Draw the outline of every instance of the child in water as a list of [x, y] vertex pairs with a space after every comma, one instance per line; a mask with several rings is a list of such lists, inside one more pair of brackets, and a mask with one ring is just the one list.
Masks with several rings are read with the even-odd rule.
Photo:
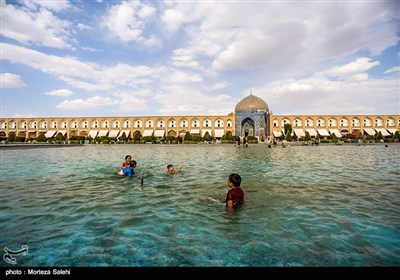
[[[244, 192], [242, 188], [240, 187], [241, 183], [241, 177], [239, 174], [233, 173], [228, 176], [227, 183], [228, 187], [230, 188], [227, 193], [226, 198], [224, 202], [227, 208], [237, 208], [243, 204], [244, 200]], [[218, 200], [212, 197], [208, 197], [208, 199], [213, 201], [217, 201]]]
[[129, 155], [128, 154], [125, 158], [125, 163], [124, 161], [121, 165], [121, 169], [117, 174], [121, 176], [133, 176], [135, 175], [134, 170], [136, 168], [137, 162], [134, 160], [131, 159], [133, 158]]
[[173, 165], [172, 164], [168, 164], [170, 165], [167, 165], [167, 170], [169, 174], [173, 174], [181, 172], [183, 165], [181, 165], [179, 169], [176, 171], [175, 170]]

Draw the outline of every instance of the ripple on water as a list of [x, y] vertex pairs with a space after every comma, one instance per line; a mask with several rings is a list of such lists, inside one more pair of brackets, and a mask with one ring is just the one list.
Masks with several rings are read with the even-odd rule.
[[[268, 148], [258, 145], [243, 149], [222, 145], [193, 146], [177, 145], [154, 146], [124, 145], [96, 145], [74, 148], [24, 150], [23, 160], [33, 163], [17, 174], [14, 167], [21, 161], [21, 153], [14, 151], [2, 151], [0, 209], [1, 243], [17, 249], [24, 241], [29, 247], [29, 253], [17, 261], [24, 266], [398, 266], [400, 262], [400, 206], [399, 167], [400, 146], [394, 145], [390, 150], [373, 147], [339, 146]], [[244, 206], [230, 212], [223, 204], [227, 189], [226, 180], [229, 173], [240, 173], [246, 196]], [[144, 174], [144, 186], [140, 186], [140, 176], [129, 178], [115, 175], [124, 157], [129, 152], [138, 163], [136, 175]], [[170, 163], [184, 166], [182, 173], [171, 175], [166, 174], [166, 166]], [[220, 202], [207, 201], [208, 196], [216, 197]]]

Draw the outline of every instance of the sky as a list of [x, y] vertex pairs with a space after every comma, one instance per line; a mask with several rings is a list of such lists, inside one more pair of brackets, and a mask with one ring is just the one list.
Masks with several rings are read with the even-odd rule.
[[387, 115], [400, 114], [400, 1], [160, 1], [96, 1], [40, 0], [12, 1], [0, 0], [1, 10], [1, 72], [1, 118], [56, 117], [225, 115], [234, 111], [236, 104], [251, 93], [265, 100], [274, 115]]

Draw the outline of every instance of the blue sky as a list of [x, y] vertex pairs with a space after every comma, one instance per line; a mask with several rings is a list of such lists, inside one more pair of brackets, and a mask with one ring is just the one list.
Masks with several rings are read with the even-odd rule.
[[251, 92], [265, 100], [275, 115], [365, 114], [400, 114], [399, 49], [400, 1], [150, 1], [69, 1], [65, 0], [41, 1], [1, 1], [1, 117], [50, 117], [196, 115], [224, 115], [234, 111], [235, 104]]

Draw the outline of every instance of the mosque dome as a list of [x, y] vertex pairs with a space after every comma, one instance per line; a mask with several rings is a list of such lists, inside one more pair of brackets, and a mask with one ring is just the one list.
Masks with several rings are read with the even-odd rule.
[[269, 108], [266, 102], [260, 98], [250, 93], [250, 95], [246, 97], [237, 103], [235, 110], [236, 113], [245, 112], [261, 112], [259, 111], [268, 112]]

